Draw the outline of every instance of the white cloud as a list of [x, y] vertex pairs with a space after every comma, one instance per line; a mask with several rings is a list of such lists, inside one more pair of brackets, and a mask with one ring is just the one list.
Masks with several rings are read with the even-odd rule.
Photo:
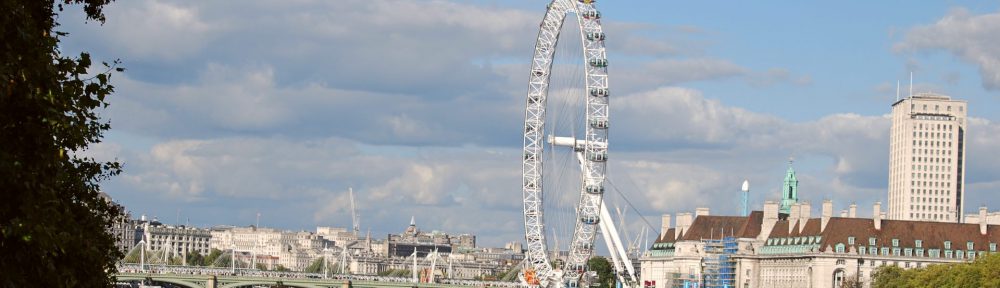
[[163, 58], [167, 60], [173, 60], [194, 55], [207, 45], [213, 34], [224, 32], [225, 27], [219, 23], [211, 23], [206, 20], [195, 5], [184, 5], [179, 3], [154, 0], [132, 3], [119, 3], [110, 6], [106, 10], [109, 19], [101, 29], [107, 31], [107, 39], [112, 41], [112, 46], [123, 50], [127, 53], [121, 56], [131, 59]]
[[983, 87], [992, 90], [1000, 90], [1000, 37], [996, 37], [1000, 32], [1000, 13], [973, 15], [966, 9], [958, 8], [951, 11], [935, 23], [913, 28], [906, 33], [903, 40], [895, 44], [894, 49], [901, 52], [906, 51], [918, 52], [925, 51], [944, 50], [964, 61], [977, 66], [981, 75]]

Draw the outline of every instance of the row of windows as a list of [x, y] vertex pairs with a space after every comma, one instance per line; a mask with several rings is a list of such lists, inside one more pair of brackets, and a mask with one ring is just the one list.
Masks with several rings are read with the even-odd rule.
[[[950, 188], [950, 182], [944, 182], [944, 183], [932, 181], [911, 181], [911, 186], [924, 187], [931, 187], [946, 188]], [[946, 186], [945, 183], [949, 187], [944, 187]], [[949, 194], [950, 196], [950, 191]]]
[[[913, 162], [926, 163], [945, 163], [950, 164], [952, 159], [951, 157], [928, 157], [916, 156], [912, 156], [911, 159]], [[919, 156], [918, 149], [914, 149], [914, 154]], [[946, 154], [951, 154], [948, 150]]]
[[912, 210], [923, 211], [929, 211], [946, 212], [946, 206], [940, 205], [910, 205], [910, 209]]
[[[936, 104], [932, 107], [935, 112], [939, 112], [941, 108], [941, 106]], [[922, 111], [928, 111], [928, 105], [926, 104], [922, 104]], [[946, 111], [951, 112], [952, 110], [952, 105], [948, 105], [944, 107], [946, 107]], [[916, 104], [912, 103], [911, 104], [911, 110], [916, 110]], [[957, 106], [958, 111], [964, 111], [964, 107], [959, 105], [960, 106]], [[940, 129], [941, 125], [939, 123], [938, 125], [938, 129]], [[930, 127], [934, 127], [932, 126], [929, 124]]]
[[952, 147], [952, 141], [940, 141], [918, 140], [913, 140], [912, 142], [914, 146], [921, 147]]
[[[966, 250], [975, 250], [975, 242], [971, 241], [966, 241]], [[868, 246], [875, 246], [878, 239], [875, 237], [868, 237]], [[942, 242], [945, 250], [952, 249], [952, 241], [948, 240]], [[914, 246], [917, 248], [923, 248], [923, 240], [915, 239], [914, 242]], [[892, 247], [899, 247], [901, 241], [897, 238], [893, 238], [891, 241]], [[849, 245], [856, 245], [856, 237], [850, 235], [847, 240]], [[997, 243], [989, 243], [990, 252], [997, 252]], [[859, 248], [865, 248], [863, 246]]]
[[918, 203], [946, 203], [946, 202], [951, 199], [947, 199], [936, 197], [914, 197], [910, 196], [911, 202]]
[[915, 219], [936, 220], [948, 220], [948, 218], [950, 218], [948, 214], [938, 214], [916, 213], [910, 213], [910, 218]]
[[[911, 177], [916, 179], [933, 180], [946, 180], [950, 179], [951, 175], [950, 173], [943, 173], [945, 174], [937, 173], [911, 173]], [[935, 187], [946, 187], [950, 188], [950, 182], [945, 182], [938, 185], [932, 185]], [[932, 182], [935, 183], [940, 183], [938, 182]], [[947, 184], [947, 186], [944, 185]]]
[[916, 195], [944, 196], [950, 196], [950, 190], [921, 189], [910, 189], [911, 194]]
[[953, 133], [949, 132], [922, 132], [914, 131], [913, 133], [913, 137], [919, 137], [931, 139], [951, 139], [953, 135]]

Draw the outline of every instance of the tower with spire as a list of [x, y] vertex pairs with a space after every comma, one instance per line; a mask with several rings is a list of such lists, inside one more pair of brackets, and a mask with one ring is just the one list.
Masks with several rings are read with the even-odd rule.
[[795, 172], [792, 166], [793, 160], [789, 160], [789, 164], [784, 181], [782, 189], [782, 199], [780, 203], [779, 214], [786, 217], [790, 214], [791, 206], [798, 202], [798, 180], [796, 179]]

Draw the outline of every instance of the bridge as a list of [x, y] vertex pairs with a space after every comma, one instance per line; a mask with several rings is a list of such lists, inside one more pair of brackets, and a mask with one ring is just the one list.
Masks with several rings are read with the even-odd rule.
[[166, 283], [189, 288], [230, 288], [264, 286], [313, 288], [341, 288], [356, 287], [360, 288], [395, 287], [455, 288], [462, 287], [493, 287], [516, 288], [528, 287], [520, 283], [512, 282], [465, 280], [445, 279], [437, 283], [415, 283], [412, 278], [365, 275], [325, 275], [317, 273], [265, 271], [253, 269], [235, 269], [211, 267], [155, 265], [148, 265], [144, 267], [128, 264], [119, 266], [119, 272], [116, 276], [117, 281], [122, 284], [133, 283]]

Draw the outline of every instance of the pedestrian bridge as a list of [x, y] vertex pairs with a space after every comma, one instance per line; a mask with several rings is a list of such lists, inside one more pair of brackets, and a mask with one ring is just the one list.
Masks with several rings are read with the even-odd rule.
[[265, 271], [246, 269], [230, 269], [202, 267], [168, 266], [152, 267], [148, 265], [143, 270], [135, 267], [119, 267], [119, 272], [116, 277], [118, 283], [144, 283], [148, 284], [159, 283], [166, 283], [189, 288], [229, 288], [267, 286], [310, 288], [341, 288], [356, 287], [360, 288], [395, 287], [454, 288], [463, 287], [497, 287], [514, 288], [527, 287], [519, 283], [490, 281], [456, 280], [448, 279], [441, 281], [445, 283], [416, 283], [409, 278], [361, 275], [326, 275], [314, 273]]

